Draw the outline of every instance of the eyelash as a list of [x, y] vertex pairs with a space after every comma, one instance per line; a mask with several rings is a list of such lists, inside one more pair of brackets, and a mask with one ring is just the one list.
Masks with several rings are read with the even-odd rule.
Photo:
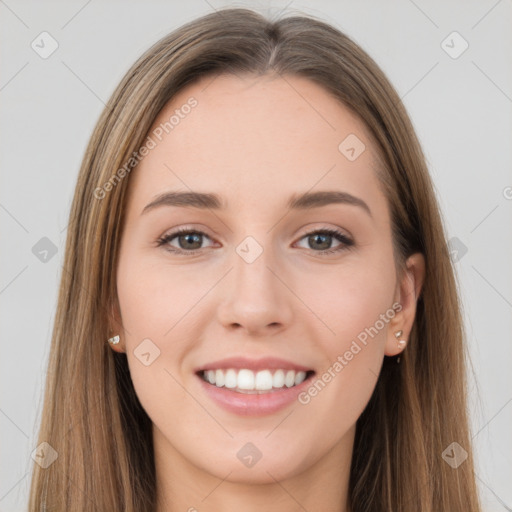
[[[300, 240], [307, 237], [317, 234], [327, 234], [332, 236], [342, 244], [337, 247], [332, 249], [328, 249], [320, 251], [313, 251], [314, 253], [322, 255], [336, 253], [341, 251], [350, 249], [354, 244], [354, 242], [341, 232], [335, 229], [326, 228], [309, 232], [303, 235]], [[171, 233], [159, 238], [157, 241], [157, 246], [159, 247], [169, 243], [173, 239], [180, 235], [189, 234], [198, 234], [210, 238], [207, 234], [202, 231], [185, 228], [181, 228]], [[175, 247], [170, 248], [166, 248], [169, 252], [186, 256], [192, 256], [202, 249], [189, 250], [187, 251]]]

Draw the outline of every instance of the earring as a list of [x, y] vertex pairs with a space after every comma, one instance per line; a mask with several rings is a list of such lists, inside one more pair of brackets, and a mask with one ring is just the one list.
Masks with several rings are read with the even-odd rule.
[[400, 340], [398, 343], [399, 348], [402, 349], [404, 348], [406, 344], [406, 340]]
[[112, 345], [114, 345], [118, 344], [120, 340], [120, 336], [118, 335], [116, 335], [111, 338], [108, 339], [108, 343]]
[[[402, 339], [403, 340], [398, 341], [398, 344], [399, 348], [404, 348], [406, 344], [406, 340]], [[404, 331], [400, 330], [396, 332], [395, 333], [395, 337], [398, 339], [402, 336], [403, 332]]]
[[[406, 340], [402, 339], [403, 340], [398, 341], [398, 346], [401, 350], [402, 349], [404, 348], [406, 344]], [[400, 331], [395, 332], [395, 337], [398, 339], [402, 336], [403, 332], [403, 330], [398, 330]], [[400, 355], [397, 359], [397, 363], [400, 363]]]

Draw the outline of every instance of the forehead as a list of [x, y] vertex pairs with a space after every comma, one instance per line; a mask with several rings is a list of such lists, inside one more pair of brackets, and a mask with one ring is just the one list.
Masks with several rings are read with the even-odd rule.
[[155, 146], [142, 160], [131, 176], [132, 197], [139, 204], [166, 190], [218, 192], [230, 199], [227, 207], [278, 200], [283, 193], [302, 193], [311, 189], [341, 189], [357, 195], [376, 196], [372, 200], [378, 200], [379, 189], [375, 173], [376, 161], [373, 144], [364, 123], [346, 107], [319, 85], [303, 77], [274, 75], [252, 76], [219, 75], [204, 77], [184, 88], [169, 101], [156, 118], [148, 134]]

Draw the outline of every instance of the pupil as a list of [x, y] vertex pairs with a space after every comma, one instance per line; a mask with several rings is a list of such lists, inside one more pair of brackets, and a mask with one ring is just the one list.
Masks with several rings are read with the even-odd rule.
[[[191, 242], [193, 245], [194, 241], [195, 238], [197, 244], [198, 242], [200, 247], [200, 245], [201, 245], [199, 240], [200, 236], [196, 234], [189, 234], [185, 235], [182, 235], [180, 238], [180, 245], [182, 245], [181, 242], [183, 238], [186, 242], [186, 243]], [[187, 248], [190, 249], [190, 247]], [[197, 247], [192, 247], [195, 248]]]
[[[321, 240], [322, 238], [325, 240], [330, 240], [331, 236], [332, 235], [326, 235], [316, 234], [318, 235], [313, 235], [312, 237], [315, 241], [316, 244], [316, 239], [320, 238]], [[321, 249], [328, 249], [330, 244], [329, 243], [324, 241], [324, 247], [321, 247]]]

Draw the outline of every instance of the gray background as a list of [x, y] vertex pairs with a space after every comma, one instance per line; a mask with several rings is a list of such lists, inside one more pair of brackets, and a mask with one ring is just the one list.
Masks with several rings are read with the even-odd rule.
[[[0, 49], [2, 61], [0, 78], [1, 126], [0, 228], [1, 232], [0, 291], [2, 341], [0, 423], [2, 445], [0, 475], [0, 511], [25, 510], [30, 480], [31, 454], [35, 447], [52, 325], [54, 318], [70, 202], [84, 148], [105, 102], [130, 65], [150, 45], [176, 27], [225, 5], [250, 6], [266, 14], [281, 11], [310, 13], [336, 25], [367, 50], [388, 75], [406, 105], [423, 146], [436, 187], [452, 247], [464, 308], [469, 350], [472, 359], [470, 409], [477, 463], [477, 474], [485, 511], [512, 511], [512, 377], [511, 373], [512, 273], [511, 219], [512, 215], [511, 131], [512, 83], [512, 0], [453, 1], [399, 0], [391, 2], [359, 1], [227, 2], [196, 0], [181, 4], [177, 2], [108, 1], [52, 2], [0, 0]], [[53, 54], [44, 60], [30, 45], [46, 30], [60, 45]], [[56, 254], [48, 253], [46, 259], [33, 248], [48, 245], [47, 237], [55, 246]], [[448, 35], [456, 30], [470, 46], [459, 56], [463, 41]]]

